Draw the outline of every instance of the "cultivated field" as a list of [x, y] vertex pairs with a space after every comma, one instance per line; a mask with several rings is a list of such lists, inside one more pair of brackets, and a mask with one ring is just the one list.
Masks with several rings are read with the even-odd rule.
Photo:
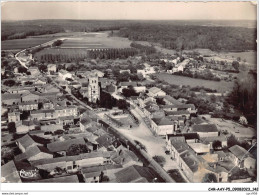
[[68, 49], [66, 48], [72, 49], [70, 48], [78, 49], [76, 48], [95, 49], [114, 48], [129, 48], [130, 46], [131, 41], [125, 38], [115, 37], [109, 37], [109, 32], [104, 32], [100, 33], [87, 33], [80, 35], [72, 37], [67, 38], [60, 47], [61, 48]]
[[233, 87], [233, 82], [219, 81], [220, 82], [207, 80], [197, 79], [186, 77], [164, 73], [158, 73], [160, 74], [155, 74], [155, 75], [159, 80], [167, 82], [170, 84], [181, 85], [185, 85], [185, 86], [189, 85], [190, 87], [203, 86], [203, 87], [213, 89], [218, 91], [219, 92], [225, 92], [231, 90]]
[[42, 44], [49, 41], [53, 39], [53, 37], [49, 37], [35, 38], [30, 37], [30, 38], [23, 39], [19, 39], [11, 40], [1, 41], [1, 49], [4, 50], [16, 50], [20, 49], [20, 50], [35, 46]]

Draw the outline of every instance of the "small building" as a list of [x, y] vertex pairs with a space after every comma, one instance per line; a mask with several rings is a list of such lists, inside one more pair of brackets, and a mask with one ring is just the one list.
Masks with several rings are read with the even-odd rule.
[[22, 137], [16, 140], [16, 143], [19, 149], [23, 152], [24, 152], [30, 148], [34, 146], [41, 145], [42, 145], [42, 144], [35, 142], [30, 135], [27, 134]]
[[66, 175], [68, 176], [57, 177], [46, 179], [38, 180], [32, 182], [43, 183], [79, 183], [79, 180], [77, 175]]
[[18, 104], [19, 108], [19, 110], [24, 111], [38, 110], [38, 102], [33, 101], [29, 101], [27, 102], [22, 102]]
[[53, 158], [53, 154], [46, 148], [42, 146], [34, 146], [27, 149], [24, 153], [18, 154], [20, 155], [15, 156], [15, 161], [22, 161], [26, 160], [30, 161], [42, 159]]
[[13, 160], [10, 161], [2, 166], [1, 167], [1, 183], [22, 183], [19, 173], [17, 169]]
[[242, 147], [238, 145], [235, 145], [229, 148], [230, 154], [232, 160], [235, 165], [242, 169], [244, 168], [249, 169], [255, 169], [256, 165], [256, 160], [253, 156], [252, 154]]
[[12, 113], [8, 113], [8, 122], [10, 123], [11, 122], [15, 122], [15, 123], [19, 121], [20, 121], [20, 112], [10, 112]]
[[158, 118], [153, 118], [151, 121], [151, 127], [157, 135], [164, 136], [168, 135], [166, 134], [170, 134], [174, 133], [175, 122], [171, 120], [168, 118], [162, 118], [156, 119]]
[[202, 124], [198, 125], [193, 125], [192, 130], [192, 131], [197, 133], [201, 138], [204, 137], [217, 137], [219, 134], [219, 132], [216, 125], [214, 124]]
[[26, 133], [32, 130], [39, 129], [40, 127], [40, 123], [37, 121], [33, 121], [35, 120], [29, 121], [23, 120], [16, 123], [16, 132], [19, 134]]
[[39, 69], [36, 67], [29, 67], [28, 70], [28, 72], [30, 72], [32, 76], [38, 76], [40, 73]]
[[57, 72], [57, 68], [56, 64], [48, 64], [47, 68], [49, 73], [56, 73]]
[[21, 94], [2, 94], [1, 97], [2, 104], [7, 105], [16, 105], [20, 103], [21, 101]]
[[133, 165], [118, 171], [116, 174], [115, 172], [116, 180], [119, 183], [151, 183], [155, 181], [156, 177], [151, 169], [151, 168], [139, 166], [137, 165]]
[[151, 97], [164, 96], [166, 96], [166, 93], [160, 89], [156, 87], [153, 87], [148, 90], [149, 91], [147, 95]]
[[62, 69], [62, 71], [61, 69], [58, 73], [59, 78], [61, 78], [61, 80], [66, 80], [66, 78], [70, 78], [71, 80], [73, 78], [71, 73], [70, 73], [67, 71]]

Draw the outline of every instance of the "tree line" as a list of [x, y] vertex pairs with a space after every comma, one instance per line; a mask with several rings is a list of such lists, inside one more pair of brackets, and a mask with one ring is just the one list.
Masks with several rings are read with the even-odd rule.
[[134, 41], [144, 41], [160, 43], [164, 48], [180, 50], [189, 49], [202, 48], [209, 49], [217, 51], [224, 51], [222, 50], [233, 51], [256, 50], [256, 29], [251, 28], [233, 27], [223, 27], [201, 26], [170, 25], [160, 24], [142, 24], [140, 25], [131, 25], [126, 28], [121, 29], [118, 34], [119, 36], [126, 37]]

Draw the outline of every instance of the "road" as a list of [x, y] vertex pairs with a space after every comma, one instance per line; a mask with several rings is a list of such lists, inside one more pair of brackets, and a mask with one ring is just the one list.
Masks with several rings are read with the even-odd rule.
[[20, 54], [24, 52], [28, 49], [31, 49], [36, 48], [41, 46], [44, 47], [50, 45], [54, 44], [52, 43], [58, 40], [63, 40], [67, 39], [64, 37], [60, 37], [62, 38], [57, 38], [42, 44], [40, 44], [36, 46], [24, 49], [25, 50], [22, 50], [15, 54], [15, 58], [18, 62], [19, 61], [20, 64], [27, 69], [29, 68], [26, 66], [26, 62], [24, 62], [23, 63], [22, 58], [19, 57]]

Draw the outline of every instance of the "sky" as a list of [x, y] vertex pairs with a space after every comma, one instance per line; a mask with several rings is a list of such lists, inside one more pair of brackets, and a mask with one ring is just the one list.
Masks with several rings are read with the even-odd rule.
[[172, 2], [1, 2], [1, 20], [23, 20], [46, 19], [79, 19], [102, 20], [104, 19], [109, 20], [125, 19], [134, 20], [191, 20], [189, 19], [198, 20], [256, 20], [256, 11], [257, 9], [255, 3], [247, 2]]

